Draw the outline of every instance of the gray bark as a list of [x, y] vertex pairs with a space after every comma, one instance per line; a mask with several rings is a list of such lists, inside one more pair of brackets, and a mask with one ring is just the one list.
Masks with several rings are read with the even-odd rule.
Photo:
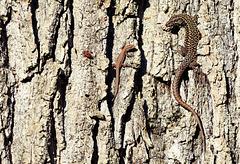
[[[18, 1], [1, 0], [0, 5], [0, 163], [123, 163], [240, 163], [240, 138], [239, 123], [240, 95], [240, 65], [239, 61], [240, 33], [240, 17], [239, 10], [240, 4], [238, 0], [229, 1], [207, 0], [192, 1], [182, 0], [178, 1], [150, 0], [139, 1], [135, 0], [70, 0], [66, 1], [54, 0], [22, 0]], [[202, 35], [197, 51], [199, 55], [197, 61], [201, 66], [193, 70], [189, 70], [184, 73], [180, 86], [180, 92], [182, 99], [195, 109], [202, 121], [206, 137], [206, 154], [203, 153], [200, 131], [194, 116], [179, 105], [171, 94], [171, 85], [175, 71], [184, 59], [178, 52], [179, 46], [184, 44], [185, 30], [181, 29], [175, 34], [165, 31], [165, 24], [171, 16], [179, 13], [186, 13], [193, 16], [198, 15], [199, 29]], [[115, 63], [124, 43], [136, 45], [136, 51], [129, 52], [134, 57], [127, 57], [124, 63], [131, 66], [121, 68], [119, 90], [114, 103], [111, 102], [115, 87], [115, 70], [110, 66]], [[81, 54], [85, 50], [92, 54], [92, 60]]]

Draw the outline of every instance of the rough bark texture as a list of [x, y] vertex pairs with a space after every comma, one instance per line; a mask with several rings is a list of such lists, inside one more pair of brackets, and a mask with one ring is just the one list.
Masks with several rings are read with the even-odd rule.
[[[189, 1], [185, 0], [48, 0], [0, 0], [0, 163], [114, 163], [148, 163], [152, 164], [169, 163], [240, 163], [240, 132], [239, 128], [240, 104], [240, 62], [238, 56], [240, 52], [240, 4], [238, 0], [223, 1], [209, 0]], [[198, 63], [202, 66], [194, 70], [188, 70], [183, 76], [180, 87], [180, 93], [183, 99], [196, 110], [202, 121], [206, 137], [206, 152], [204, 157], [199, 129], [193, 115], [178, 105], [171, 94], [171, 83], [174, 77], [174, 72], [184, 59], [178, 52], [179, 48], [184, 42], [185, 30], [181, 29], [174, 34], [165, 31], [165, 24], [171, 16], [179, 13], [187, 13], [193, 16], [198, 15], [199, 29], [202, 34], [202, 38], [198, 46]], [[115, 86], [115, 70], [111, 66], [115, 63], [124, 43], [136, 45], [136, 50], [129, 53], [135, 56], [126, 58], [124, 63], [130, 65], [121, 69], [119, 90], [114, 103], [111, 102]], [[81, 54], [84, 49], [92, 53], [92, 60]]]

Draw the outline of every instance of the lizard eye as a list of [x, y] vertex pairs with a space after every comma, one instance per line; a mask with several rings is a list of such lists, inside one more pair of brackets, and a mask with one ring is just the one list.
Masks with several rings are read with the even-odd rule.
[[184, 25], [185, 24], [183, 20], [182, 19], [179, 19], [175, 20], [175, 23], [178, 25]]

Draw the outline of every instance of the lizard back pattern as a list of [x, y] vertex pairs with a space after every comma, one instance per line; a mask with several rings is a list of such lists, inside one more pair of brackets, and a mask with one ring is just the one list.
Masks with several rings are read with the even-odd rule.
[[172, 16], [168, 22], [167, 22], [165, 26], [170, 28], [176, 26], [183, 27], [186, 29], [186, 33], [185, 37], [184, 46], [182, 49], [182, 55], [185, 56], [184, 60], [178, 68], [175, 74], [175, 75], [172, 86], [173, 94], [176, 100], [180, 105], [193, 114], [200, 128], [204, 152], [206, 151], [205, 138], [205, 136], [203, 128], [201, 121], [199, 117], [192, 107], [191, 107], [183, 101], [180, 95], [179, 90], [179, 86], [181, 77], [184, 71], [188, 68], [194, 68], [198, 65], [196, 61], [197, 57], [197, 47], [198, 43], [201, 38], [201, 34], [197, 27], [197, 17], [193, 17], [189, 15], [185, 14], [181, 14], [173, 16]]

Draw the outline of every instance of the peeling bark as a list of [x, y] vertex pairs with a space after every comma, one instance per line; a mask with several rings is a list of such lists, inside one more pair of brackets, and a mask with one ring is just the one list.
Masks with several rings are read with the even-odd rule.
[[[168, 1], [146, 0], [142, 1], [130, 0], [94, 0], [66, 1], [53, 0], [41, 1], [37, 0], [19, 1], [10, 1], [2, 0], [0, 7], [0, 135], [0, 163], [136, 163], [239, 163], [240, 155], [239, 111], [240, 107], [239, 53], [240, 23], [239, 4], [237, 0], [225, 1]], [[185, 30], [177, 28], [171, 33], [165, 31], [165, 24], [171, 16], [179, 13], [187, 13], [193, 16], [198, 15], [198, 27], [203, 36], [198, 45], [198, 62], [201, 66], [193, 70], [187, 70], [183, 75], [180, 86], [180, 94], [183, 100], [196, 110], [202, 121], [206, 137], [206, 152], [204, 156], [202, 149], [200, 130], [193, 115], [181, 107], [174, 99], [171, 92], [171, 85], [175, 71], [184, 59], [178, 52], [179, 46], [184, 44]], [[123, 43], [132, 44], [136, 47], [136, 51], [128, 52], [134, 57], [126, 57], [124, 63], [131, 67], [121, 67], [119, 89], [115, 101], [111, 102], [116, 82], [115, 71], [112, 67], [121, 51]], [[89, 51], [93, 58], [88, 58], [82, 55], [82, 51]]]

